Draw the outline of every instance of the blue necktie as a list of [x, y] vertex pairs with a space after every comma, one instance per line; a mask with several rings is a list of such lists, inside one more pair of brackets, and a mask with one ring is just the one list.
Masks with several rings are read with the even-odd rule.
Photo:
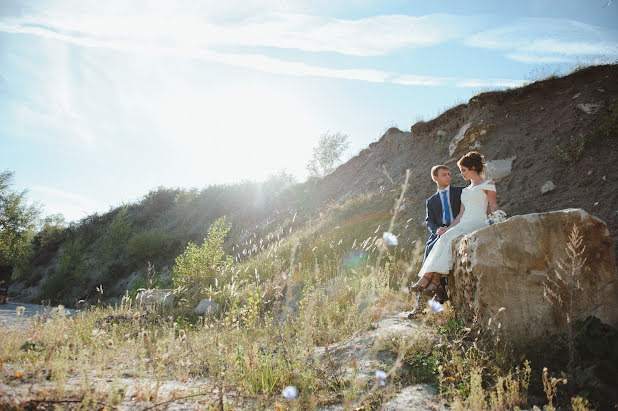
[[450, 207], [447, 196], [446, 191], [446, 190], [442, 192], [443, 203], [444, 205], [444, 220], [446, 224], [446, 226], [449, 226], [451, 221], [450, 216]]

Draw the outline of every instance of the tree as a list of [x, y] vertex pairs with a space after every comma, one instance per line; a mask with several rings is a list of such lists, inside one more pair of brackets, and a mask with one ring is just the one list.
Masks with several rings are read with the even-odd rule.
[[16, 192], [10, 189], [14, 175], [12, 171], [6, 170], [0, 173], [0, 264], [4, 264], [13, 265], [24, 255], [30, 241], [34, 235], [34, 231], [40, 211], [36, 205], [28, 205], [26, 202], [26, 191]]
[[310, 176], [321, 177], [331, 173], [339, 163], [343, 154], [350, 146], [347, 135], [340, 132], [333, 133], [327, 132], [320, 136], [320, 139], [317, 145], [313, 150], [313, 155], [307, 166]]

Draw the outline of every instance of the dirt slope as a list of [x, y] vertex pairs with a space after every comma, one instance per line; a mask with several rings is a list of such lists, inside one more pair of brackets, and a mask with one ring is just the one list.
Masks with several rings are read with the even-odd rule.
[[[483, 121], [489, 124], [489, 131], [479, 138], [482, 152], [488, 161], [515, 157], [510, 174], [498, 183], [498, 196], [500, 207], [510, 215], [547, 211], [575, 207], [582, 208], [605, 221], [612, 235], [615, 251], [618, 240], [618, 198], [616, 165], [618, 117], [618, 64], [586, 68], [561, 78], [551, 78], [518, 89], [480, 94], [465, 104], [454, 107], [433, 120], [412, 125], [410, 133], [391, 128], [378, 142], [372, 144], [319, 183], [318, 190], [324, 201], [340, 201], [358, 193], [378, 190], [381, 185], [391, 189], [403, 181], [407, 167], [411, 169], [411, 185], [405, 214], [420, 225], [424, 218], [424, 201], [436, 188], [428, 176], [432, 165], [446, 163], [450, 165], [455, 176], [453, 184], [466, 185], [459, 175], [455, 163], [461, 153], [449, 157], [448, 144], [464, 124]], [[584, 152], [580, 159], [571, 164], [557, 155], [556, 146], [566, 147], [571, 139], [585, 138]], [[540, 189], [547, 180], [551, 180], [557, 189], [542, 196]], [[596, 104], [599, 111], [590, 114], [579, 108], [581, 104]], [[445, 132], [444, 138], [438, 135], [439, 130]]]

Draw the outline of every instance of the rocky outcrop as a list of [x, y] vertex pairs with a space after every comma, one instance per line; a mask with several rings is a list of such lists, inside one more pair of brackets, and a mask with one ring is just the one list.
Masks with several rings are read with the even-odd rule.
[[217, 313], [220, 305], [211, 300], [207, 299], [202, 299], [199, 304], [195, 307], [194, 312], [201, 315], [205, 315], [208, 316]]
[[497, 160], [489, 161], [486, 167], [486, 172], [487, 178], [492, 179], [494, 182], [498, 182], [507, 176], [511, 173], [513, 161], [517, 158], [514, 156], [509, 158]]
[[136, 297], [136, 302], [141, 305], [147, 306], [152, 305], [162, 305], [166, 307], [169, 307], [173, 305], [175, 298], [175, 296], [172, 289], [148, 289], [139, 291]]
[[[608, 229], [604, 222], [580, 209], [568, 209], [552, 212], [515, 216], [502, 223], [496, 224], [458, 238], [453, 243], [454, 267], [449, 289], [453, 303], [486, 328], [490, 319], [497, 316], [497, 322], [501, 323], [500, 337], [521, 346], [565, 330], [565, 312], [551, 305], [544, 296], [544, 287], [548, 274], [555, 275], [559, 262], [566, 260], [566, 245], [572, 229], [575, 225], [583, 238], [585, 265], [580, 276], [573, 321], [592, 315], [613, 327], [618, 327], [618, 282], [613, 244]], [[502, 306], [504, 311], [497, 315]]]
[[483, 121], [476, 123], [468, 123], [461, 127], [459, 131], [451, 141], [449, 147], [449, 154], [451, 158], [456, 154], [474, 148], [479, 148], [477, 140], [480, 136], [486, 135], [490, 128], [489, 124]]

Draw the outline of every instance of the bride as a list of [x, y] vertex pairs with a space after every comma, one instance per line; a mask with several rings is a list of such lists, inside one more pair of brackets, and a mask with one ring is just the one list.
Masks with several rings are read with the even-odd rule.
[[419, 274], [420, 280], [409, 289], [413, 291], [421, 291], [425, 290], [433, 292], [437, 291], [440, 286], [440, 279], [442, 275], [448, 274], [452, 266], [452, 241], [458, 236], [472, 232], [486, 226], [487, 210], [488, 203], [492, 212], [498, 210], [495, 185], [493, 181], [483, 179], [485, 166], [484, 157], [476, 151], [471, 151], [462, 157], [457, 164], [464, 179], [470, 181], [470, 185], [462, 190], [460, 212], [451, 224], [442, 233], [421, 267]]

